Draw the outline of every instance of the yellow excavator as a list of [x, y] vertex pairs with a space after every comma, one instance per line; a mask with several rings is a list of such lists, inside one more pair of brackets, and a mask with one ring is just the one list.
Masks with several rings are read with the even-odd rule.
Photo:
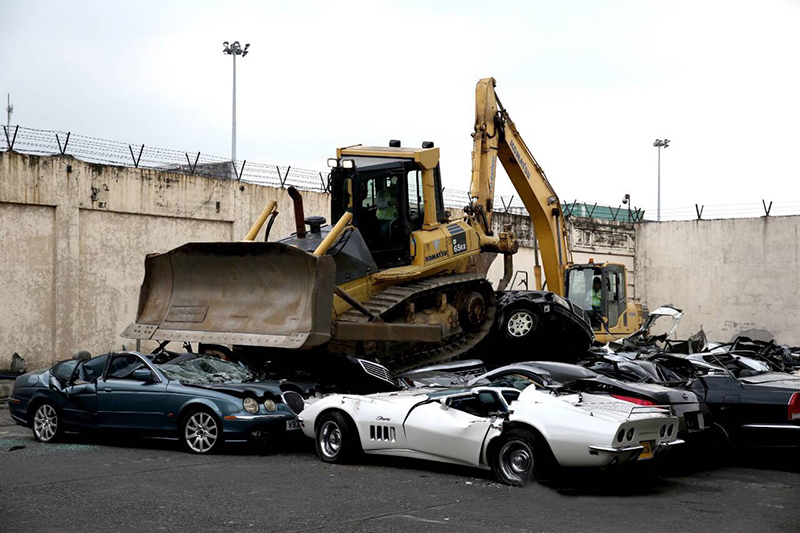
[[[419, 148], [401, 146], [400, 141], [391, 141], [388, 147], [352, 146], [338, 149], [335, 158], [329, 158], [332, 226], [319, 216], [304, 216], [301, 193], [290, 187], [296, 225], [295, 235], [273, 242], [255, 242], [263, 224], [277, 213], [274, 201], [267, 205], [243, 242], [193, 242], [164, 253], [147, 255], [136, 320], [122, 334], [129, 339], [180, 341], [275, 350], [318, 350], [375, 359], [395, 371], [455, 358], [475, 347], [495, 326], [499, 299], [513, 272], [511, 257], [519, 249], [513, 230], [507, 226], [497, 232], [492, 230], [493, 200], [498, 157], [529, 212], [537, 233], [548, 289], [528, 309], [536, 324], [559, 324], [553, 331], [587, 348], [593, 336], [581, 307], [565, 299], [569, 250], [560, 202], [496, 96], [494, 78], [485, 78], [477, 86], [470, 200], [462, 217], [452, 220], [443, 203], [438, 147], [427, 141]], [[497, 294], [485, 276], [495, 254], [504, 255], [505, 273]]]

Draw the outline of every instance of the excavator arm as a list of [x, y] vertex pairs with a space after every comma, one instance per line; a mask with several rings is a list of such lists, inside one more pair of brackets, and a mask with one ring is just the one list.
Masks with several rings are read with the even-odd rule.
[[472, 202], [467, 210], [481, 238], [481, 247], [487, 251], [496, 251], [507, 254], [514, 252], [503, 248], [503, 240], [517, 242], [507, 227], [500, 237], [494, 236], [491, 228], [497, 159], [499, 159], [527, 210], [533, 223], [542, 258], [542, 263], [549, 290], [561, 296], [565, 294], [565, 269], [571, 262], [566, 229], [563, 223], [563, 214], [560, 201], [544, 172], [531, 153], [496, 94], [494, 78], [484, 78], [478, 82], [476, 89], [476, 118], [473, 136], [472, 171], [470, 194]]

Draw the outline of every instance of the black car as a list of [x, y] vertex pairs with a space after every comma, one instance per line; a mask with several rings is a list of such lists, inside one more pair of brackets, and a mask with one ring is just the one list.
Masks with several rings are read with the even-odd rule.
[[566, 362], [576, 362], [579, 356], [586, 352], [594, 341], [594, 335], [588, 315], [581, 307], [569, 300], [547, 291], [524, 290], [497, 291], [497, 311], [492, 329], [485, 339], [463, 357], [482, 359], [490, 368], [523, 360], [530, 360], [532, 352], [549, 354], [550, 359], [555, 357]]
[[692, 392], [674, 389], [651, 383], [633, 383], [622, 381], [604, 376], [592, 370], [573, 364], [554, 362], [531, 361], [522, 363], [516, 363], [495, 369], [473, 379], [469, 384], [477, 385], [483, 380], [494, 382], [505, 377], [512, 381], [520, 378], [532, 380], [540, 386], [550, 388], [562, 388], [570, 391], [605, 395], [639, 405], [668, 405], [679, 418], [679, 434], [686, 436], [690, 433], [700, 432], [706, 427], [705, 418], [709, 413], [701, 400]]
[[658, 354], [632, 360], [621, 367], [636, 366], [659, 382], [693, 392], [705, 402], [711, 412], [713, 423], [724, 431], [727, 438], [740, 443], [765, 446], [800, 445], [800, 377], [797, 373], [784, 371], [765, 359], [757, 364], [752, 360], [725, 352], [708, 352], [684, 356]]

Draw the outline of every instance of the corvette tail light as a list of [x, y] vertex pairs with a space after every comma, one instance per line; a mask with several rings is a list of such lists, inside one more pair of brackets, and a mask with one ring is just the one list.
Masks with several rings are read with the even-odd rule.
[[788, 405], [788, 420], [800, 420], [800, 393], [796, 392], [790, 398]]
[[617, 399], [633, 403], [638, 405], [647, 406], [652, 406], [657, 404], [649, 400], [644, 399], [630, 396], [619, 395], [615, 394], [611, 394], [610, 396]]

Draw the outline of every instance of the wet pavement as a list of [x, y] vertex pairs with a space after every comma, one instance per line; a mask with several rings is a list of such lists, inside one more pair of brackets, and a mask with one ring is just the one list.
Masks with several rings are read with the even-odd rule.
[[288, 442], [256, 446], [231, 444], [214, 456], [194, 456], [180, 450], [177, 441], [146, 439], [103, 439], [69, 436], [66, 443], [44, 445], [33, 440], [30, 430], [14, 425], [4, 405], [0, 405], [0, 529], [2, 533], [48, 531], [365, 531], [615, 531], [800, 531], [800, 450], [735, 450], [707, 455], [701, 460], [678, 456], [660, 468], [610, 472], [563, 472], [548, 485], [532, 484], [519, 490], [494, 483], [487, 472], [420, 461], [367, 457], [359, 465], [331, 466], [317, 460], [312, 442], [299, 436]]

